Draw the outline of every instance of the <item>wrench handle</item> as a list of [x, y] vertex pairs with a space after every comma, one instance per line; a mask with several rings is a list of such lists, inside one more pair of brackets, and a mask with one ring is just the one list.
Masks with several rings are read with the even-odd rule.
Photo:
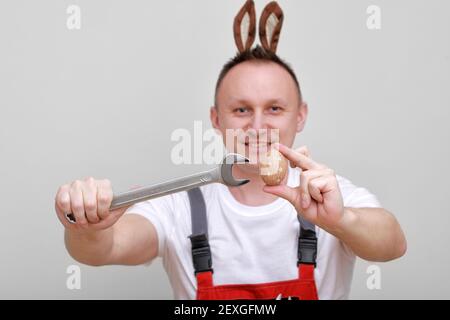
[[[168, 181], [135, 189], [114, 195], [110, 208], [112, 210], [124, 207], [147, 200], [178, 192], [184, 191], [207, 184], [217, 182], [221, 182], [219, 169], [213, 169], [208, 171], [207, 171]], [[65, 215], [69, 222], [73, 223], [77, 222], [72, 212]]]

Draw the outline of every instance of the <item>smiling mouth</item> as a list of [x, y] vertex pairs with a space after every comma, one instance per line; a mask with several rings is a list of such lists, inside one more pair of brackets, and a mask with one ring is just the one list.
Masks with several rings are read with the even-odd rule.
[[261, 156], [266, 154], [272, 147], [272, 142], [264, 141], [252, 141], [246, 140], [248, 141], [242, 141], [240, 142], [241, 148], [241, 152], [247, 156], [250, 160], [250, 164], [258, 165]]
[[244, 142], [245, 146], [251, 146], [249, 147], [258, 148], [269, 147], [273, 144], [271, 142], [263, 143], [254, 143]]
[[245, 142], [244, 144], [246, 149], [250, 151], [252, 153], [256, 152], [257, 153], [266, 153], [269, 149], [270, 151], [271, 147], [272, 143], [270, 142], [260, 143], [262, 142], [256, 143]]
[[245, 138], [241, 140], [241, 143], [245, 144], [247, 146], [270, 146], [272, 143], [272, 139], [268, 136], [246, 136]]

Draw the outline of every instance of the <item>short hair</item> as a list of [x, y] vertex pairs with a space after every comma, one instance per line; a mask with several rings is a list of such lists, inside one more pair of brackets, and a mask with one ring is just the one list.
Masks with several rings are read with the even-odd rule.
[[238, 53], [225, 64], [222, 68], [216, 83], [214, 99], [215, 104], [217, 107], [217, 95], [219, 87], [227, 73], [234, 67], [239, 64], [247, 61], [262, 62], [272, 62], [277, 64], [287, 71], [290, 74], [296, 85], [300, 102], [302, 102], [302, 96], [299, 83], [295, 73], [292, 68], [287, 62], [282, 59], [275, 53], [271, 51], [265, 49], [258, 45], [256, 47]]

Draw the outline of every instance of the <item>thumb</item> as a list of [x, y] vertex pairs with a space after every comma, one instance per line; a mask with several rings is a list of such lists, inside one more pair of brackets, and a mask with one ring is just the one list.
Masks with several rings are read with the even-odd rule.
[[286, 186], [288, 185], [268, 186], [267, 185], [263, 187], [263, 191], [273, 194], [282, 198], [283, 198], [291, 203], [292, 203], [295, 207], [298, 201], [298, 192], [296, 189]]

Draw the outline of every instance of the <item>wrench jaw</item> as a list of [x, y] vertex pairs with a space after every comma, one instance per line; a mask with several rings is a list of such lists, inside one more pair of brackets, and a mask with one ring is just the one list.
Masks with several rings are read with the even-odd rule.
[[245, 163], [249, 162], [249, 159], [244, 156], [240, 154], [234, 153], [231, 153], [227, 154], [222, 162], [224, 164], [232, 165], [234, 164]]
[[230, 186], [240, 186], [246, 184], [251, 180], [245, 179], [235, 179], [232, 174], [232, 168], [234, 164], [244, 164], [249, 162], [249, 159], [239, 154], [233, 153], [229, 153], [231, 154], [226, 155], [221, 166], [221, 177], [224, 184]]
[[232, 185], [230, 184], [228, 185], [232, 186], [236, 186], [235, 187], [243, 185], [249, 182], [251, 180], [245, 179], [235, 179], [236, 183]]

